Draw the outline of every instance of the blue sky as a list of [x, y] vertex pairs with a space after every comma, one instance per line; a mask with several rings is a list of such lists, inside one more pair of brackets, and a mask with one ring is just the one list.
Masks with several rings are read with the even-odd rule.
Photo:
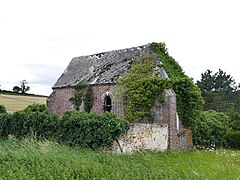
[[238, 83], [240, 83], [240, 75], [239, 70], [240, 60], [239, 47], [240, 37], [239, 12], [240, 2], [237, 0], [203, 0], [199, 1], [185, 0], [170, 0], [166, 1], [160, 0], [123, 0], [119, 1], [103, 0], [90, 0], [86, 1], [74, 0], [43, 0], [39, 1], [31, 0], [10, 0], [8, 1], [0, 0], [0, 84], [2, 89], [11, 90], [13, 86], [18, 84], [21, 80], [26, 79], [29, 83], [32, 93], [48, 95], [52, 92], [51, 87], [64, 70], [73, 57], [77, 56], [93, 54], [107, 51], [132, 47], [153, 42], [165, 42], [171, 56], [175, 58], [183, 68], [187, 75], [197, 80], [201, 78], [201, 73], [208, 69], [216, 71], [220, 68], [233, 76]]

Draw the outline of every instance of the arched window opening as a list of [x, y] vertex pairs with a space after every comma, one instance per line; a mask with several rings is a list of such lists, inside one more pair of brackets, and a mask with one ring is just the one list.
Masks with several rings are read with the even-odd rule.
[[106, 112], [106, 111], [110, 112], [112, 108], [112, 101], [110, 97], [111, 96], [106, 96], [104, 100], [104, 112]]

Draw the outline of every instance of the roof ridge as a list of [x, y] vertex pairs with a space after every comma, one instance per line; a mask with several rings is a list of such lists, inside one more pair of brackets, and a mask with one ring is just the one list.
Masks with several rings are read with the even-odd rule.
[[73, 57], [73, 59], [83, 57], [88, 57], [92, 58], [90, 57], [95, 57], [97, 56], [99, 58], [103, 57], [101, 56], [107, 53], [118, 52], [132, 50], [138, 49], [141, 50], [143, 48], [149, 47], [150, 45], [150, 43], [147, 44], [138, 46], [130, 47], [131, 48], [118, 49], [109, 51], [101, 52], [93, 54], [86, 55]]

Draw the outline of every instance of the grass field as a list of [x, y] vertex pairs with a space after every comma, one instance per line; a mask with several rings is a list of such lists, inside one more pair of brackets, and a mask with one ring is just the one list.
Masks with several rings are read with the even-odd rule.
[[15, 95], [1, 94], [0, 92], [0, 105], [4, 105], [9, 113], [15, 112], [15, 111], [24, 109], [25, 108], [29, 105], [34, 104], [46, 104], [46, 97], [29, 96], [23, 95]]
[[215, 179], [240, 179], [240, 151], [221, 150], [213, 151], [176, 152], [166, 151], [168, 152], [140, 152], [129, 155], [123, 154], [118, 154], [100, 151], [92, 151], [87, 149], [75, 148], [75, 149], [57, 144], [50, 141], [37, 142], [34, 140], [28, 140], [20, 141], [13, 139], [8, 140], [0, 140], [0, 179], [86, 179]]

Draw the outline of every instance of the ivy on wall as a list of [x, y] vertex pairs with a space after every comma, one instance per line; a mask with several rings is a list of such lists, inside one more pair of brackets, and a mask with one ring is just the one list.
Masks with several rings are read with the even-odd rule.
[[153, 43], [149, 46], [153, 52], [157, 54], [162, 63], [162, 67], [164, 68], [172, 82], [172, 88], [176, 94], [177, 100], [177, 111], [179, 116], [183, 123], [186, 127], [191, 127], [193, 123], [199, 115], [199, 111], [203, 109], [203, 102], [204, 104], [203, 98], [202, 98], [200, 89], [193, 83], [192, 79], [187, 76], [183, 71], [181, 67], [168, 53], [165, 43]]
[[[190, 127], [194, 120], [198, 115], [198, 111], [202, 109], [203, 101], [200, 91], [197, 87], [188, 76], [185, 75], [182, 69], [178, 64], [168, 53], [166, 47], [164, 43], [153, 43], [149, 46], [153, 52], [158, 55], [158, 59], [152, 54], [146, 54], [141, 57], [137, 57], [133, 62], [130, 69], [120, 78], [117, 84], [120, 88], [120, 94], [123, 98], [124, 109], [125, 113], [125, 117], [128, 121], [133, 122], [137, 122], [142, 120], [143, 118], [148, 117], [149, 121], [153, 119], [151, 112], [151, 109], [154, 105], [156, 98], [161, 102], [163, 102], [162, 94], [163, 90], [171, 88], [175, 91], [177, 98], [177, 110], [180, 117], [186, 127]], [[158, 76], [161, 72], [158, 70], [157, 72], [155, 67], [163, 67], [168, 74], [169, 78], [159, 78]], [[162, 63], [157, 62], [160, 60]]]
[[73, 102], [75, 106], [75, 110], [79, 111], [79, 109], [83, 101], [84, 101], [84, 109], [86, 112], [90, 112], [92, 108], [93, 104], [93, 97], [92, 90], [91, 86], [84, 81], [80, 81], [75, 88], [74, 97], [70, 99], [73, 101]]

